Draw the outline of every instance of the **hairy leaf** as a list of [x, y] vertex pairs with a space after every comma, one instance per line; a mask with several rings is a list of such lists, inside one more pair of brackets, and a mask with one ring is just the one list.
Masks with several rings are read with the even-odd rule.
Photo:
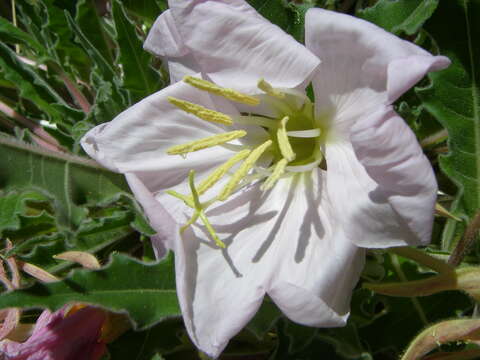
[[86, 214], [85, 205], [92, 205], [110, 202], [122, 193], [127, 193], [128, 189], [123, 176], [112, 173], [100, 167], [94, 162], [76, 156], [52, 152], [5, 137], [0, 137], [0, 148], [2, 152], [0, 159], [0, 187], [7, 191], [15, 189], [34, 189], [40, 191], [53, 199], [60, 225], [77, 228]]
[[[450, 153], [440, 158], [441, 169], [453, 180], [460, 190], [460, 197], [459, 204], [468, 216], [472, 216], [480, 206], [480, 51], [477, 40], [480, 36], [480, 1], [469, 1], [453, 0], [440, 2], [439, 8], [433, 17], [426, 23], [425, 28], [435, 39], [442, 53], [452, 59], [452, 65], [444, 71], [428, 74], [432, 85], [417, 91], [426, 109], [437, 118], [447, 130], [449, 135], [448, 142]], [[445, 26], [445, 18], [449, 18], [449, 27]]]
[[152, 57], [149, 53], [143, 50], [143, 41], [137, 36], [135, 26], [128, 18], [122, 5], [122, 3], [117, 0], [113, 2], [113, 16], [117, 33], [118, 51], [118, 57], [117, 61], [122, 64], [123, 74], [123, 86], [129, 90], [133, 102], [136, 102], [158, 90], [162, 84], [162, 80], [159, 74], [150, 65]]
[[424, 22], [431, 17], [438, 5], [439, 0], [380, 0], [372, 7], [359, 11], [358, 16], [375, 24], [395, 34], [401, 34], [402, 32], [408, 35], [412, 35], [419, 31]]
[[78, 302], [98, 305], [117, 312], [127, 311], [132, 320], [134, 327], [141, 330], [152, 326], [167, 317], [177, 316], [180, 312], [175, 290], [173, 271], [173, 256], [169, 256], [161, 262], [153, 265], [145, 264], [123, 254], [113, 254], [110, 263], [102, 269], [94, 271], [85, 269], [75, 270], [64, 279], [58, 282], [44, 284], [36, 283], [31, 287], [2, 294], [0, 298], [0, 308], [17, 307], [46, 307], [54, 310], [58, 309], [68, 302]]

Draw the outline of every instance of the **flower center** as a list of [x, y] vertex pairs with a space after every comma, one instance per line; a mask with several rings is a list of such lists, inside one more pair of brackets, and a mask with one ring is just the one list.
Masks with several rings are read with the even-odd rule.
[[[324, 141], [324, 133], [315, 116], [313, 104], [307, 96], [300, 91], [289, 89], [276, 89], [263, 79], [258, 82], [258, 87], [266, 94], [262, 96], [252, 96], [238, 92], [232, 89], [225, 89], [205, 80], [188, 76], [183, 81], [197, 88], [225, 98], [229, 100], [254, 107], [263, 102], [271, 109], [273, 116], [258, 115], [254, 110], [235, 117], [212, 110], [199, 105], [172, 97], [168, 99], [171, 103], [186, 112], [192, 114], [205, 121], [231, 126], [235, 124], [261, 126], [268, 134], [268, 139], [254, 148], [228, 144], [231, 140], [239, 139], [247, 135], [246, 130], [235, 130], [171, 147], [167, 150], [168, 154], [185, 156], [189, 153], [216, 146], [229, 146], [238, 150], [235, 155], [208, 175], [199, 185], [195, 185], [195, 174], [193, 170], [189, 173], [189, 184], [192, 195], [183, 195], [171, 190], [166, 192], [180, 199], [189, 207], [193, 209], [194, 213], [190, 220], [181, 228], [181, 232], [200, 219], [216, 244], [224, 249], [225, 244], [220, 240], [205, 214], [206, 208], [217, 201], [225, 201], [237, 190], [255, 181], [263, 181], [261, 188], [264, 192], [270, 189], [282, 178], [295, 173], [312, 171], [320, 166], [323, 160], [321, 146]], [[229, 180], [215, 197], [204, 203], [199, 198], [221, 179], [229, 175]], [[261, 166], [257, 165], [260, 159], [264, 159]]]

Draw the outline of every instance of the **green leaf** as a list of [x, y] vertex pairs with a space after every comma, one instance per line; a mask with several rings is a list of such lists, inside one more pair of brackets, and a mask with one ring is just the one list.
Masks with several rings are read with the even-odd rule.
[[148, 26], [151, 26], [155, 20], [168, 6], [165, 0], [121, 0], [121, 2], [128, 11], [130, 13], [141, 18], [146, 22]]
[[142, 332], [130, 331], [126, 333], [110, 345], [109, 349], [112, 359], [119, 360], [150, 360], [154, 357], [165, 352], [171, 352], [182, 349], [185, 345], [179, 335], [185, 332], [182, 320], [177, 318], [172, 319], [168, 319], [153, 327]]
[[85, 51], [87, 52], [96, 65], [100, 70], [104, 79], [108, 81], [114, 81], [117, 76], [115, 71], [112, 66], [86, 36], [82, 31], [79, 26], [72, 18], [70, 14], [66, 10], [64, 13], [67, 19], [68, 24], [70, 28], [75, 35], [77, 40]]
[[81, 0], [77, 2], [76, 16], [75, 19], [76, 23], [84, 35], [93, 46], [108, 62], [113, 63], [113, 54], [111, 49], [112, 45], [112, 40], [105, 29], [105, 25], [100, 15], [98, 14], [97, 7], [94, 0]]
[[[476, 40], [480, 37], [480, 1], [469, 1], [451, 0], [441, 2], [434, 16], [426, 23], [425, 28], [435, 39], [442, 53], [452, 60], [451, 66], [446, 70], [428, 74], [432, 84], [426, 88], [418, 90], [418, 94], [422, 100], [425, 107], [447, 130], [449, 135], [448, 142], [450, 153], [440, 158], [441, 168], [460, 189], [460, 195], [459, 206], [464, 209], [467, 216], [472, 216], [480, 207], [480, 59], [480, 48]], [[449, 26], [445, 26], [445, 19], [448, 19]]]
[[75, 270], [62, 281], [51, 283], [36, 283], [31, 287], [2, 294], [0, 298], [0, 308], [17, 307], [27, 308], [32, 307], [46, 307], [52, 310], [58, 309], [68, 302], [78, 302], [99, 305], [116, 312], [128, 312], [136, 329], [145, 329], [154, 325], [167, 317], [178, 316], [180, 312], [175, 290], [173, 266], [173, 256], [171, 255], [161, 262], [153, 265], [145, 264], [123, 254], [113, 254], [110, 263], [102, 269], [95, 271], [91, 271], [83, 269]]
[[294, 2], [290, 2], [279, 0], [247, 0], [247, 2], [259, 12], [263, 16], [270, 21], [278, 26], [291, 35], [298, 41], [302, 43], [304, 42], [305, 28], [305, 14], [313, 5], [306, 2], [303, 4], [298, 4]]
[[437, 8], [439, 0], [380, 0], [372, 7], [359, 11], [357, 15], [362, 18], [375, 24], [397, 35], [403, 33], [410, 35], [417, 33], [425, 21], [429, 19]]
[[54, 200], [54, 204], [58, 218], [59, 224], [71, 228], [78, 227], [86, 215], [85, 205], [98, 205], [110, 203], [122, 194], [128, 194], [128, 187], [123, 177], [100, 167], [95, 162], [71, 155], [51, 152], [38, 147], [22, 143], [13, 139], [2, 136], [0, 140], [0, 148], [2, 152], [0, 159], [0, 186], [5, 191], [17, 189], [25, 190], [34, 189], [43, 193]]
[[[0, 197], [0, 234], [5, 230], [19, 230], [21, 223], [21, 216], [26, 216], [29, 209], [27, 204], [30, 202], [41, 202], [47, 200], [44, 195], [33, 191], [27, 191], [23, 192], [11, 192]], [[37, 214], [33, 215], [37, 217]]]
[[0, 16], [0, 40], [1, 40], [7, 43], [16, 44], [27, 45], [33, 50], [40, 54], [46, 54], [46, 48], [41, 44], [33, 37], [29, 34], [23, 31], [6, 19]]
[[32, 102], [40, 109], [50, 116], [51, 120], [55, 122], [62, 123], [66, 125], [71, 123], [80, 115], [78, 111], [70, 107], [66, 103], [45, 80], [40, 74], [31, 67], [19, 60], [14, 51], [4, 44], [0, 42], [0, 68], [3, 72], [3, 76], [12, 83], [16, 85], [20, 93], [20, 96]]
[[112, 3], [112, 12], [117, 33], [118, 51], [118, 55], [117, 62], [122, 65], [123, 73], [123, 86], [128, 89], [134, 102], [136, 102], [158, 90], [162, 84], [162, 80], [159, 74], [150, 65], [152, 58], [150, 54], [143, 50], [143, 42], [136, 34], [135, 24], [130, 21], [127, 16], [121, 2], [117, 0]]

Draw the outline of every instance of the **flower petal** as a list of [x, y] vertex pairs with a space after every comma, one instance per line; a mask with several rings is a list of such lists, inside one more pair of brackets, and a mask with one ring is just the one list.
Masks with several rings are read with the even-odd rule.
[[227, 160], [234, 152], [222, 146], [218, 146], [187, 154], [186, 158], [166, 153], [168, 148], [235, 129], [228, 129], [224, 126], [202, 120], [181, 110], [168, 102], [167, 98], [170, 96], [201, 105], [210, 109], [218, 108], [208, 93], [198, 90], [180, 81], [146, 98], [117, 116], [113, 121], [98, 126], [88, 132], [81, 141], [82, 146], [88, 154], [103, 165], [117, 172], [142, 174], [142, 180], [149, 190], [153, 192], [171, 188], [184, 182], [190, 170], [195, 169], [199, 175], [206, 172]]
[[401, 39], [366, 21], [347, 15], [316, 8], [308, 11], [306, 17], [306, 47], [322, 60], [313, 82], [315, 93], [317, 109], [319, 113], [336, 111], [337, 117], [341, 120], [350, 120], [359, 115], [367, 114], [380, 104], [390, 104], [422, 78], [427, 72], [446, 68], [450, 63], [447, 57], [433, 56], [416, 45]]
[[146, 39], [144, 45], [144, 49], [159, 57], [164, 58], [167, 62], [170, 75], [170, 81], [172, 84], [182, 80], [185, 75], [193, 75], [201, 71], [201, 67], [195, 59], [193, 55], [184, 44], [180, 34], [176, 27], [175, 21], [170, 10], [167, 10], [160, 15], [155, 22]]
[[325, 171], [319, 170], [301, 175], [293, 190], [295, 194], [289, 206], [289, 210], [284, 219], [285, 223], [275, 239], [278, 243], [279, 252], [277, 269], [273, 275], [271, 284], [267, 292], [285, 315], [294, 321], [305, 325], [323, 327], [345, 326], [349, 313], [351, 295], [364, 265], [364, 252], [356, 246], [344, 235], [325, 190], [326, 176]]
[[[236, 193], [232, 198], [208, 211], [207, 216], [220, 237], [227, 245], [225, 251], [217, 248], [201, 226], [196, 224], [184, 233], [183, 239], [175, 243], [177, 288], [186, 325], [193, 340], [199, 348], [214, 358], [221, 352], [228, 342], [252, 317], [260, 305], [265, 292], [269, 293], [273, 299], [292, 320], [310, 325], [321, 326], [337, 326], [345, 324], [351, 291], [357, 280], [363, 264], [363, 252], [352, 244], [336, 230], [330, 216], [329, 205], [317, 183], [321, 181], [319, 173], [317, 180], [303, 180], [301, 175], [279, 180], [270, 192], [262, 193], [257, 184]], [[187, 217], [176, 220], [180, 223], [186, 221]]]
[[389, 107], [367, 118], [357, 122], [352, 128], [351, 133], [352, 145], [357, 158], [364, 167], [368, 174], [382, 189], [388, 197], [390, 203], [394, 209], [403, 219], [412, 232], [419, 238], [421, 244], [427, 244], [430, 240], [437, 189], [437, 185], [434, 173], [429, 161], [425, 156], [414, 134], [405, 122]]
[[327, 186], [328, 192], [335, 205], [338, 217], [342, 219], [346, 235], [358, 246], [378, 248], [394, 246], [427, 244], [430, 240], [436, 189], [436, 184], [432, 169], [407, 125], [389, 108], [384, 108], [370, 117], [357, 122], [352, 131], [352, 143], [342, 140], [327, 145], [326, 151], [327, 167]]
[[[238, 0], [227, 3], [219, 0], [208, 0], [178, 1], [168, 1], [175, 23], [171, 21], [168, 14], [162, 19], [155, 23], [147, 43], [147, 48], [160, 55], [170, 57], [182, 57], [186, 55], [185, 48], [189, 49], [202, 71], [220, 85], [251, 93], [258, 92], [257, 83], [260, 78], [264, 78], [276, 86], [291, 88], [301, 85], [310, 76], [319, 63], [318, 58], [280, 29], [259, 15], [252, 7], [242, 0]], [[160, 49], [165, 44], [166, 50]]]

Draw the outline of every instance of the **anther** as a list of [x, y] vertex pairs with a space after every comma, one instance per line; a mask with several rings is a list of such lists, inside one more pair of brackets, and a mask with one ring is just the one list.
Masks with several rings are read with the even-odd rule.
[[232, 176], [229, 181], [222, 190], [218, 198], [218, 199], [222, 201], [226, 200], [235, 189], [239, 183], [247, 174], [250, 169], [254, 166], [256, 162], [260, 157], [266, 150], [266, 149], [272, 145], [272, 140], [268, 140], [253, 150], [244, 161], [236, 172]]
[[193, 152], [207, 148], [213, 147], [244, 136], [247, 134], [245, 130], [237, 130], [208, 137], [198, 140], [184, 144], [171, 147], [167, 150], [167, 154], [172, 155], [187, 154], [185, 153]]
[[206, 108], [200, 105], [192, 103], [172, 97], [168, 97], [168, 101], [177, 107], [186, 112], [194, 115], [201, 119], [211, 122], [218, 123], [226, 125], [232, 125], [233, 123], [232, 118], [229, 116], [220, 112]]
[[278, 181], [285, 171], [286, 166], [288, 162], [286, 159], [282, 159], [276, 163], [273, 172], [265, 181], [262, 185], [261, 188], [262, 191], [266, 191], [273, 187], [274, 184]]
[[258, 88], [267, 94], [274, 97], [281, 99], [285, 98], [285, 93], [282, 92], [272, 87], [272, 85], [262, 78], [258, 81], [257, 86]]
[[289, 120], [289, 116], [285, 116], [280, 122], [280, 126], [277, 131], [277, 139], [280, 150], [281, 153], [283, 158], [287, 159], [288, 163], [294, 160], [296, 156], [294, 152], [288, 139], [286, 128], [286, 124]]
[[209, 81], [194, 77], [190, 76], [185, 76], [183, 80], [187, 83], [197, 88], [226, 98], [233, 101], [246, 104], [248, 105], [255, 106], [259, 104], [260, 100], [252, 96], [239, 92], [235, 90], [221, 87]]

